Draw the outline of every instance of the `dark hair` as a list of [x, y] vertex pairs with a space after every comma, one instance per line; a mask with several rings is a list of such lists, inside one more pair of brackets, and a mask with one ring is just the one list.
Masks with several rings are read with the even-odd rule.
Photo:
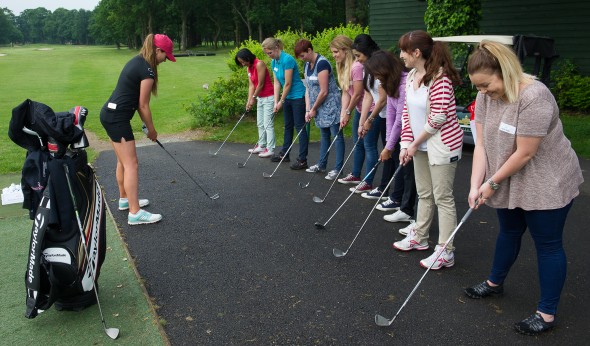
[[314, 50], [313, 49], [312, 43], [308, 40], [304, 39], [301, 39], [296, 42], [294, 49], [294, 52], [296, 59], [301, 53], [306, 52], [310, 49]]
[[370, 35], [366, 34], [360, 34], [355, 37], [352, 45], [352, 49], [356, 50], [367, 56], [367, 58], [371, 57], [372, 53], [380, 49], [377, 43], [372, 39]]
[[421, 30], [417, 30], [406, 33], [400, 37], [398, 45], [402, 51], [409, 52], [419, 49], [424, 59], [426, 60], [425, 65], [426, 72], [421, 82], [427, 84], [437, 76], [441, 67], [443, 71], [454, 84], [460, 84], [461, 80], [459, 74], [455, 68], [448, 48], [444, 43], [437, 41], [433, 41], [432, 37], [426, 32]]
[[237, 52], [235, 58], [235, 62], [238, 66], [242, 66], [238, 59], [238, 58], [244, 61], [248, 62], [249, 65], [253, 64], [256, 58], [256, 57], [250, 50], [246, 48], [243, 48]]
[[[370, 35], [366, 34], [360, 34], [355, 37], [352, 45], [352, 49], [357, 51], [363, 54], [369, 59], [372, 55], [372, 54], [380, 49], [377, 43], [372, 39]], [[374, 84], [374, 78], [369, 74], [365, 74], [363, 81], [366, 89], [367, 85], [372, 88]]]
[[365, 62], [364, 66], [366, 73], [365, 75], [370, 75], [381, 81], [381, 84], [388, 96], [396, 98], [399, 97], [399, 90], [402, 73], [407, 70], [399, 58], [390, 52], [384, 50], [380, 50], [373, 53], [369, 59]]

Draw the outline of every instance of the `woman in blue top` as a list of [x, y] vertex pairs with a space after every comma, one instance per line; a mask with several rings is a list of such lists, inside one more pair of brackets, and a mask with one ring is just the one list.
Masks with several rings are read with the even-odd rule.
[[[305, 119], [305, 87], [300, 77], [296, 60], [290, 55], [283, 51], [283, 44], [279, 39], [271, 38], [267, 38], [262, 43], [263, 50], [272, 60], [271, 66], [274, 76], [274, 97], [275, 101], [274, 112], [278, 112], [283, 107], [284, 121], [284, 136], [283, 147], [279, 154], [275, 154], [270, 160], [274, 162], [279, 162], [284, 157], [284, 162], [290, 162], [288, 150], [292, 143], [293, 139], [293, 128], [301, 132], [299, 139], [299, 156], [296, 161], [291, 165], [291, 169], [298, 170], [307, 168], [308, 138], [307, 130], [304, 128], [306, 124]], [[280, 95], [281, 86], [284, 91]]]
[[313, 51], [312, 43], [308, 40], [302, 39], [297, 42], [295, 46], [294, 52], [297, 57], [306, 62], [304, 71], [307, 88], [306, 95], [306, 113], [305, 120], [309, 121], [314, 117], [316, 126], [320, 129], [321, 136], [320, 157], [318, 163], [308, 168], [306, 171], [312, 173], [321, 172], [325, 172], [327, 164], [328, 154], [328, 147], [330, 146], [331, 136], [337, 136], [336, 143], [336, 161], [334, 170], [338, 171], [342, 168], [344, 159], [344, 139], [340, 127], [341, 95], [332, 71], [332, 67], [327, 59], [319, 54]]

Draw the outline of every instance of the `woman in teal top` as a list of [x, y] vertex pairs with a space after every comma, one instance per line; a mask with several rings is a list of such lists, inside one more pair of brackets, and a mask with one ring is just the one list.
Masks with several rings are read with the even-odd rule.
[[[293, 141], [293, 129], [301, 133], [299, 139], [299, 156], [296, 161], [291, 165], [291, 169], [298, 170], [308, 168], [307, 162], [308, 144], [309, 140], [306, 128], [304, 128], [306, 124], [305, 117], [305, 86], [301, 80], [296, 60], [290, 55], [283, 51], [283, 44], [280, 40], [273, 38], [268, 38], [263, 41], [262, 46], [264, 51], [272, 60], [271, 66], [274, 77], [274, 97], [275, 101], [274, 112], [278, 112], [283, 107], [284, 121], [284, 138], [282, 150], [271, 158], [271, 161], [278, 162], [284, 157], [284, 162], [290, 162], [288, 150]], [[282, 95], [280, 92], [282, 87]]]

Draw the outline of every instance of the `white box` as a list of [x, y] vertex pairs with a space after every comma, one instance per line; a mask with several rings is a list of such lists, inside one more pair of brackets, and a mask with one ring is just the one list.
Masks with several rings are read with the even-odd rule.
[[21, 188], [20, 183], [19, 185], [11, 184], [11, 186], [6, 188], [2, 188], [2, 196], [1, 194], [2, 205], [21, 203], [24, 201], [24, 197]]

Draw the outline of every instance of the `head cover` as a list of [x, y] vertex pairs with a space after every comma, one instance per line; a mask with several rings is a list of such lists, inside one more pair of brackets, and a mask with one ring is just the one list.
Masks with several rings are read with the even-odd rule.
[[173, 49], [173, 43], [169, 37], [163, 34], [157, 34], [155, 35], [154, 36], [154, 45], [164, 51], [166, 54], [167, 59], [173, 62], [177, 61], [176, 60], [173, 54], [172, 55]]

